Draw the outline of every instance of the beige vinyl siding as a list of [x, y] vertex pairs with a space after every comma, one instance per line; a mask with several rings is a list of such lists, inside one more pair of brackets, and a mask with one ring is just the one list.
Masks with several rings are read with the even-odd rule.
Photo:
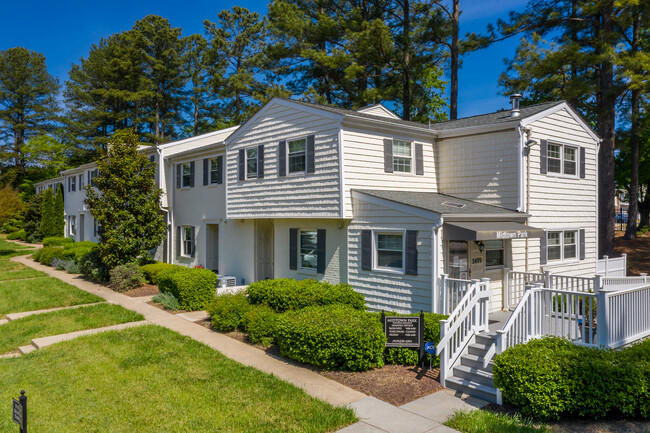
[[[370, 131], [348, 126], [342, 131], [343, 141], [344, 179], [343, 178], [345, 210], [347, 217], [352, 217], [352, 204], [351, 189], [374, 189], [437, 192], [436, 177], [436, 165], [433, 141], [432, 137], [410, 136], [404, 133], [393, 133], [376, 129]], [[384, 170], [384, 138], [403, 140], [422, 144], [423, 150], [423, 157], [424, 175], [415, 175], [415, 162], [414, 145], [412, 149], [412, 174], [395, 172], [387, 174]]]
[[[597, 143], [567, 111], [564, 109], [532, 123], [532, 138], [539, 143], [543, 139], [560, 143], [580, 146], [586, 149], [585, 179], [569, 178], [540, 173], [540, 145], [532, 146], [530, 157], [530, 183], [529, 224], [546, 230], [585, 229], [585, 260], [564, 264], [549, 263], [543, 267], [554, 274], [566, 274], [578, 276], [593, 276], [596, 270], [597, 244]], [[540, 239], [528, 240], [529, 271], [540, 272]], [[517, 244], [517, 260], [513, 262], [513, 268], [518, 269], [526, 268], [524, 262], [526, 245], [525, 241], [512, 241]], [[580, 173], [579, 163], [576, 171]]]
[[391, 112], [385, 108], [379, 105], [375, 105], [370, 107], [366, 107], [362, 109], [357, 110], [358, 112], [366, 114], [378, 116], [395, 119], [399, 119], [399, 116]]
[[[348, 227], [348, 282], [355, 290], [364, 295], [368, 309], [377, 311], [381, 310], [405, 313], [410, 312], [431, 311], [432, 274], [431, 238], [434, 221], [429, 220], [375, 204], [355, 199], [354, 206], [355, 217]], [[361, 230], [417, 230], [418, 268], [418, 275], [409, 275], [377, 271], [365, 271], [361, 269]]]
[[[330, 118], [278, 104], [268, 106], [262, 118], [258, 119], [228, 145], [226, 163], [226, 180], [228, 187], [227, 204], [228, 218], [257, 218], [340, 217], [340, 201], [338, 151], [338, 122]], [[289, 174], [283, 177], [278, 177], [278, 142], [315, 134], [315, 173], [301, 174]], [[238, 149], [264, 144], [264, 178], [240, 181], [238, 177]]]
[[487, 204], [504, 207], [513, 210], [517, 208], [518, 195], [518, 169], [517, 160], [519, 139], [515, 129], [504, 131], [441, 139], [437, 142], [439, 159], [438, 158], [439, 192]]

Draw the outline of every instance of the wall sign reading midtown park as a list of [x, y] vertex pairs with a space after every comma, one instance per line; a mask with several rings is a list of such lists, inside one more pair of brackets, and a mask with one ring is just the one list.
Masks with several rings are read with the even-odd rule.
[[523, 231], [518, 230], [516, 231], [496, 231], [495, 236], [496, 234], [496, 239], [524, 239], [529, 237], [529, 235], [528, 231], [523, 230]]

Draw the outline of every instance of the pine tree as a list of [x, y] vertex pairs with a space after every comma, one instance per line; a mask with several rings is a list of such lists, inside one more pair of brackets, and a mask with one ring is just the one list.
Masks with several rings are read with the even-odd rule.
[[132, 262], [146, 255], [164, 240], [166, 229], [160, 206], [161, 189], [157, 188], [154, 181], [156, 166], [145, 156], [138, 152], [138, 137], [131, 131], [122, 130], [115, 133], [111, 139], [109, 151], [97, 161], [99, 174], [95, 179], [96, 189], [89, 185], [85, 186], [86, 202], [91, 213], [103, 230], [99, 247], [99, 253], [105, 265], [110, 268]]
[[56, 222], [54, 197], [51, 188], [47, 188], [44, 193], [42, 202], [40, 231], [43, 238], [54, 236], [56, 235]]
[[65, 235], [65, 211], [64, 207], [63, 186], [62, 184], [58, 184], [57, 188], [56, 197], [54, 205], [54, 232], [53, 236], [62, 237]]

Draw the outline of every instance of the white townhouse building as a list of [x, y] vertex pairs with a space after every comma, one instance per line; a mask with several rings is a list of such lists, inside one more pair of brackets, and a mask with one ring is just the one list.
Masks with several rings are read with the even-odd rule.
[[[597, 154], [600, 140], [569, 104], [562, 101], [520, 108], [516, 99], [511, 110], [429, 125], [405, 121], [380, 105], [352, 111], [275, 97], [243, 125], [143, 150], [159, 163], [158, 181], [163, 191], [162, 207], [169, 227], [167, 241], [155, 254], [158, 260], [190, 266], [202, 266], [236, 278], [238, 285], [269, 278], [307, 278], [348, 283], [365, 296], [370, 309], [405, 312], [446, 310], [440, 283], [442, 275], [454, 279], [491, 281], [490, 312], [505, 309], [517, 301], [505, 297], [504, 279], [508, 271], [543, 272], [591, 277], [597, 272]], [[68, 233], [78, 240], [97, 239], [91, 217], [84, 208], [79, 183], [91, 182], [92, 164], [63, 172]]]

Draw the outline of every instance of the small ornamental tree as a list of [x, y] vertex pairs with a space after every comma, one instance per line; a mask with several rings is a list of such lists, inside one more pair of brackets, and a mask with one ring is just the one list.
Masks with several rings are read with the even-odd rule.
[[54, 205], [55, 233], [53, 236], [59, 237], [63, 237], [65, 233], [64, 199], [63, 194], [63, 185], [59, 183], [57, 190], [56, 197]]
[[131, 131], [121, 130], [114, 134], [109, 144], [107, 154], [98, 161], [99, 176], [95, 178], [95, 187], [88, 184], [85, 188], [87, 197], [85, 201], [94, 217], [102, 228], [99, 246], [99, 254], [104, 264], [110, 268], [132, 262], [145, 255], [164, 240], [166, 229], [160, 206], [161, 190], [156, 187], [154, 180], [156, 166], [145, 156], [138, 152], [138, 137]]
[[40, 228], [42, 238], [56, 236], [56, 225], [54, 196], [51, 188], [47, 188], [44, 193], [41, 208], [41, 219]]

